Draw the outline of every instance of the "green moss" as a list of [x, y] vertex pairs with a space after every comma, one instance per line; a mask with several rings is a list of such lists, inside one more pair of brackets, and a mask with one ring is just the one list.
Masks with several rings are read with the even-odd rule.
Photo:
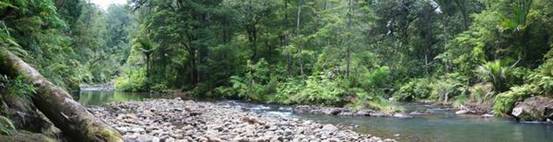
[[13, 134], [9, 136], [0, 135], [0, 141], [5, 142], [56, 142], [61, 141], [39, 133], [34, 133], [27, 131], [20, 131]]
[[98, 132], [101, 136], [103, 138], [105, 138], [106, 142], [123, 142], [122, 137], [119, 133], [114, 130], [104, 129], [102, 131]]
[[85, 126], [87, 130], [87, 137], [90, 138], [89, 141], [93, 141], [94, 139], [92, 138], [101, 138], [106, 142], [123, 142], [123, 140], [121, 134], [116, 131], [116, 130], [109, 128], [104, 127], [97, 123], [92, 123], [94, 122], [88, 121], [93, 124], [91, 124], [87, 126]]
[[512, 87], [510, 91], [502, 93], [496, 96], [495, 101], [493, 108], [495, 114], [499, 116], [504, 116], [509, 114], [512, 110], [517, 102], [521, 101], [533, 95], [537, 94], [537, 90], [535, 85], [527, 84], [522, 86]]

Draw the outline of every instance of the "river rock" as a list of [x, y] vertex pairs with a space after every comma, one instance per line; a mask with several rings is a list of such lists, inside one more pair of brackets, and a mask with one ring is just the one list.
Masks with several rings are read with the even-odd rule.
[[548, 97], [536, 96], [524, 100], [523, 102], [518, 102], [515, 106], [511, 114], [519, 120], [528, 121], [545, 121], [548, 119], [553, 119], [553, 99]]
[[404, 113], [395, 113], [393, 116], [393, 117], [398, 118], [402, 118], [403, 119], [407, 118], [411, 118], [413, 117], [409, 115]]
[[365, 110], [360, 110], [355, 113], [356, 116], [370, 116], [370, 114], [375, 112], [375, 111], [367, 109], [363, 109]]
[[341, 112], [343, 113], [339, 113], [338, 115], [343, 116], [354, 116], [354, 113], [352, 112]]
[[455, 114], [460, 115], [464, 114], [468, 114], [470, 112], [468, 110], [462, 109], [463, 110], [459, 110], [455, 112]]
[[481, 105], [472, 103], [468, 103], [466, 104], [461, 106], [457, 112], [456, 110], [456, 114], [459, 115], [482, 115], [487, 113], [491, 113], [488, 111], [492, 109], [487, 105]]
[[484, 114], [480, 116], [483, 118], [491, 118], [495, 116], [492, 114]]
[[[105, 107], [114, 109], [90, 109], [92, 113], [119, 130], [128, 131], [123, 133], [125, 141], [137, 142], [138, 141], [202, 141], [206, 142], [210, 141], [214, 142], [223, 141], [245, 142], [266, 141], [270, 142], [277, 141], [351, 141], [374, 142], [382, 141], [382, 139], [366, 134], [359, 134], [346, 127], [340, 127], [330, 124], [323, 124], [307, 120], [303, 120], [293, 117], [266, 115], [256, 113], [236, 107], [231, 107], [210, 102], [205, 102], [185, 101], [178, 99], [155, 99], [157, 100], [135, 101], [109, 104]], [[328, 112], [331, 114], [337, 112], [353, 112], [339, 108], [331, 108], [327, 109], [318, 109], [320, 114]]]
[[338, 130], [338, 128], [333, 125], [329, 124], [325, 125], [321, 128], [322, 131], [327, 132], [333, 132]]
[[381, 117], [388, 116], [384, 113], [380, 112], [374, 112], [369, 114], [371, 115], [369, 116], [376, 117]]

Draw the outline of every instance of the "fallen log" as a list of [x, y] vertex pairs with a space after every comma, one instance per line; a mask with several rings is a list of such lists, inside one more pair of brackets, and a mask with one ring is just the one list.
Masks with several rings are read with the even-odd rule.
[[96, 118], [81, 105], [73, 99], [69, 93], [63, 89], [55, 85], [42, 76], [38, 71], [18, 57], [3, 47], [0, 47], [0, 72], [12, 76], [18, 76], [23, 78], [34, 86], [37, 93], [31, 96], [32, 100], [39, 110], [45, 114], [47, 118], [51, 120], [63, 133], [71, 139], [77, 141], [89, 141], [112, 142], [122, 142], [122, 136], [114, 129]]

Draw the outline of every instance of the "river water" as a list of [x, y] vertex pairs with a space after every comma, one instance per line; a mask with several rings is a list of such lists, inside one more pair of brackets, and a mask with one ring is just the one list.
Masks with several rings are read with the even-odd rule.
[[[269, 105], [246, 103], [234, 101], [222, 101], [221, 104], [226, 105], [238, 106], [245, 110], [251, 111], [268, 115], [274, 115], [284, 117], [296, 117], [324, 123], [351, 125], [357, 126], [354, 130], [361, 133], [367, 133], [382, 137], [398, 139], [400, 141], [427, 142], [553, 142], [553, 125], [537, 123], [521, 123], [511, 120], [496, 118], [484, 118], [473, 116], [466, 116], [458, 115], [446, 108], [434, 106], [415, 104], [408, 104], [404, 105], [408, 111], [433, 112], [429, 115], [422, 115], [407, 119], [375, 117], [328, 116], [326, 115], [297, 115], [293, 113], [291, 107], [274, 105]], [[153, 97], [146, 94], [127, 93], [107, 91], [84, 91], [74, 96], [81, 104], [88, 105], [100, 105], [112, 102], [118, 102], [134, 100], [140, 100]]]

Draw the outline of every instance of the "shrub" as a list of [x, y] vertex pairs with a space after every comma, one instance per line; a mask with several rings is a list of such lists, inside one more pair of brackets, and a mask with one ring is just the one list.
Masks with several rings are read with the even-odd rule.
[[0, 116], [0, 135], [11, 135], [15, 130], [16, 132], [16, 129], [14, 125], [10, 119], [6, 117], [2, 116]]
[[15, 77], [17, 78], [12, 79], [4, 75], [0, 75], [0, 89], [6, 89], [6, 93], [10, 95], [14, 95], [14, 96], [27, 98], [31, 95], [35, 94], [36, 93], [36, 89], [32, 84], [25, 81], [24, 77], [20, 76]]
[[286, 104], [290, 104], [294, 102], [295, 101], [290, 100], [289, 96], [294, 96], [298, 94], [305, 88], [305, 82], [299, 79], [291, 79], [287, 81], [280, 83], [277, 88], [277, 91], [276, 95], [269, 101], [276, 103]]
[[469, 100], [467, 96], [469, 95], [458, 95], [460, 96], [455, 96], [453, 101], [452, 106], [456, 108], [460, 108]]
[[122, 91], [135, 92], [146, 91], [148, 90], [147, 85], [146, 71], [145, 68], [139, 68], [139, 69], [127, 71], [125, 75], [116, 78], [115, 83], [115, 88], [118, 90]]
[[402, 111], [403, 108], [400, 107], [396, 105], [392, 102], [385, 98], [381, 92], [372, 92], [368, 93], [363, 91], [359, 89], [359, 92], [356, 92], [356, 100], [355, 100], [349, 105], [352, 107], [357, 109], [364, 108], [368, 108], [376, 110], [387, 113], [390, 113]]
[[269, 96], [267, 95], [275, 94], [277, 89], [278, 80], [272, 73], [269, 65], [264, 59], [260, 59], [257, 63], [253, 64], [249, 60], [248, 63], [246, 73], [242, 76], [231, 76], [230, 81], [234, 90], [235, 94], [231, 94], [230, 98], [231, 97], [237, 96], [237, 97], [251, 101], [257, 101], [262, 102], [268, 100]]
[[432, 92], [432, 87], [430, 86], [431, 82], [430, 79], [425, 78], [421, 78], [419, 79], [413, 79], [407, 83], [401, 86], [399, 90], [397, 91], [395, 96], [396, 96], [399, 101], [413, 101], [421, 99], [425, 99], [429, 98]]
[[475, 71], [477, 77], [483, 81], [492, 83], [495, 91], [500, 92], [507, 91], [510, 87], [514, 85], [516, 81], [516, 77], [514, 73], [514, 69], [513, 68], [506, 65], [505, 61], [497, 60], [492, 62], [488, 62], [483, 65], [479, 66]]
[[449, 100], [450, 102], [450, 98], [452, 98], [461, 95], [465, 95], [467, 91], [466, 87], [467, 89], [466, 83], [468, 79], [467, 78], [456, 73], [452, 73], [454, 74], [449, 74], [431, 82], [430, 84], [430, 88], [432, 88], [430, 99], [433, 99], [442, 101], [447, 104]]
[[536, 94], [536, 92], [537, 86], [530, 84], [526, 84], [521, 86], [512, 87], [511, 90], [500, 94], [496, 96], [495, 101], [493, 108], [495, 114], [498, 115], [502, 115], [509, 114], [512, 110], [516, 102], [524, 100], [524, 99]]
[[168, 83], [159, 83], [155, 84], [150, 87], [150, 91], [157, 92], [164, 92], [168, 91], [169, 88], [166, 84]]
[[305, 83], [305, 88], [296, 94], [288, 96], [288, 101], [294, 104], [311, 104], [334, 105], [339, 105], [344, 104], [342, 97], [344, 94], [345, 90], [339, 86], [336, 80], [331, 80], [321, 75], [317, 76], [315, 75], [309, 77]]
[[545, 95], [549, 95], [553, 94], [553, 59], [548, 59], [543, 65], [538, 68], [536, 72], [531, 73], [528, 77], [531, 82], [532, 83], [536, 84], [542, 90]]
[[390, 81], [390, 76], [391, 72], [388, 66], [383, 66], [375, 69], [374, 70], [365, 72], [360, 80], [360, 87], [364, 89], [367, 89], [367, 91], [371, 91], [375, 89], [380, 89], [386, 87]]
[[479, 83], [474, 85], [469, 88], [470, 96], [469, 101], [479, 104], [485, 103], [484, 102], [494, 98], [496, 94], [496, 93], [493, 89], [493, 85], [490, 83]]
[[[552, 59], [549, 59], [546, 62], [533, 72], [525, 71], [527, 75], [526, 81], [527, 79], [527, 83], [519, 86], [513, 87], [508, 91], [500, 94], [496, 96], [493, 108], [496, 115], [502, 115], [509, 114], [512, 110], [516, 102], [522, 101], [527, 98], [532, 96], [541, 95], [549, 95], [553, 94], [553, 74], [552, 70], [553, 68], [553, 64]], [[546, 57], [550, 58], [550, 52]]]

